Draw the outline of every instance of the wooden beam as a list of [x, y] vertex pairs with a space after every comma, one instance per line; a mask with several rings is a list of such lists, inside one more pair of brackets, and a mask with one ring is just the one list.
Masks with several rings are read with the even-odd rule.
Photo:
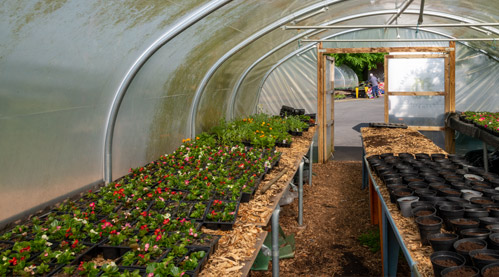
[[[445, 96], [446, 94], [446, 92], [441, 92], [427, 91], [423, 91], [421, 92], [389, 92], [389, 95], [409, 96], [439, 96], [437, 95]], [[386, 95], [386, 92], [385, 93]]]
[[329, 94], [331, 98], [331, 106], [330, 108], [331, 118], [328, 123], [331, 129], [331, 138], [330, 143], [331, 147], [331, 151], [328, 155], [328, 159], [334, 152], [334, 103], [334, 92], [335, 68], [335, 62], [334, 58], [332, 59], [331, 76], [332, 80], [331, 85], [331, 89], [333, 90], [333, 94]]
[[339, 54], [344, 53], [378, 53], [401, 52], [446, 52], [450, 49], [447, 47], [368, 47], [364, 48], [326, 48], [324, 53], [328, 54], [339, 53]]
[[415, 54], [413, 55], [385, 55], [389, 57], [387, 58], [396, 59], [405, 59], [422, 58], [444, 58], [448, 57], [448, 54]]
[[384, 108], [385, 106], [384, 117], [385, 123], [389, 123], [389, 84], [388, 63], [388, 59], [387, 55], [385, 55], [384, 60], [384, 68], [385, 78], [384, 87], [385, 91], [384, 98]]
[[317, 65], [318, 63], [317, 70], [317, 117], [319, 126], [318, 135], [318, 162], [323, 164], [325, 159], [324, 154], [325, 154], [324, 147], [325, 149], [324, 140], [324, 128], [326, 127], [326, 123], [324, 120], [324, 95], [325, 91], [324, 84], [324, 58], [322, 50], [322, 43], [319, 43], [317, 50]]
[[[448, 101], [448, 106], [449, 104], [448, 111], [451, 113], [455, 112], [455, 64], [456, 54], [455, 49], [456, 49], [455, 45], [455, 41], [450, 41], [449, 44], [450, 52], [449, 50], [448, 78], [449, 82], [448, 83], [448, 90], [445, 90], [449, 93], [447, 95]], [[448, 153], [455, 153], [455, 132], [450, 128], [446, 128], [445, 135], [445, 148]]]
[[408, 126], [408, 128], [412, 130], [425, 131], [444, 131], [445, 129], [445, 127], [433, 126]]

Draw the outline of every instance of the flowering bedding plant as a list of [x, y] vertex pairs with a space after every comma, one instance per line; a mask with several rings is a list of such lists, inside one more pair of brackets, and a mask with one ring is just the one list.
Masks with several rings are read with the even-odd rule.
[[[230, 123], [226, 122], [214, 131], [226, 130], [221, 133], [210, 134], [204, 133], [193, 139], [186, 139], [175, 151], [145, 165], [130, 169], [129, 174], [96, 190], [89, 191], [77, 199], [66, 200], [44, 216], [34, 218], [0, 234], [0, 241], [4, 241], [0, 250], [0, 276], [11, 275], [49, 274], [58, 267], [68, 274], [96, 274], [101, 272], [110, 276], [124, 273], [122, 269], [113, 264], [98, 265], [91, 260], [72, 265], [80, 254], [97, 244], [132, 248], [124, 256], [113, 262], [126, 266], [148, 267], [148, 273], [179, 275], [196, 268], [205, 254], [198, 251], [191, 252], [187, 247], [201, 242], [200, 222], [219, 222], [230, 223], [235, 221], [242, 194], [251, 192], [280, 157], [274, 146], [276, 141], [292, 139], [287, 130], [298, 124], [296, 119], [276, 118], [266, 115], [256, 115]], [[229, 130], [240, 130], [244, 136], [236, 135]], [[169, 253], [164, 261], [157, 260], [165, 253]], [[253, 146], [245, 145], [241, 142], [252, 142]]]
[[461, 118], [465, 121], [472, 123], [487, 130], [488, 130], [497, 135], [499, 135], [499, 112], [494, 113], [492, 112], [481, 112], [468, 111], [460, 113]]

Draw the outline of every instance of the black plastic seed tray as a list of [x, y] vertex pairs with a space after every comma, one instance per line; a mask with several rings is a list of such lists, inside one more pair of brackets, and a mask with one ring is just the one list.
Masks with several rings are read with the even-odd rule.
[[369, 123], [369, 127], [382, 128], [401, 128], [406, 129], [409, 127], [405, 124], [393, 123]]

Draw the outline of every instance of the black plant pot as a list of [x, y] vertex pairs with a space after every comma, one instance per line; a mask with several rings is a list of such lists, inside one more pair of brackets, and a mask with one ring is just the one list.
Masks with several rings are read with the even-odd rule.
[[459, 197], [461, 196], [461, 192], [457, 190], [450, 188], [446, 188], [444, 189], [440, 189], [439, 192], [440, 195], [446, 197]]
[[490, 249], [499, 250], [499, 233], [491, 233], [489, 236], [488, 240], [490, 247], [489, 247]]
[[441, 205], [443, 206], [438, 206], [438, 214], [443, 218], [445, 226], [446, 231], [451, 231], [453, 228], [452, 223], [451, 225], [450, 220], [464, 217], [464, 209], [462, 206], [458, 205]]
[[446, 199], [456, 204], [461, 206], [465, 204], [468, 204], [469, 202], [469, 201], [460, 197], [459, 197], [450, 196], [446, 197]]
[[443, 182], [430, 182], [429, 185], [430, 188], [435, 190], [438, 191], [442, 189], [449, 188], [450, 188], [450, 185], [446, 184]]
[[436, 196], [437, 192], [433, 190], [427, 189], [418, 189], [414, 191], [415, 194], [420, 197], [421, 200], [426, 201], [426, 196]]
[[476, 267], [481, 270], [481, 269], [487, 265], [499, 262], [499, 250], [487, 249], [484, 249], [480, 250], [474, 250], [469, 252], [469, 254], [475, 267]]
[[465, 264], [466, 260], [463, 256], [455, 252], [449, 251], [438, 251], [433, 253], [430, 257], [431, 262], [433, 266], [434, 276], [436, 277], [440, 277], [443, 270], [450, 267], [457, 266], [462, 266]]
[[490, 189], [487, 189], [483, 190], [483, 195], [484, 197], [488, 197], [492, 199], [494, 198], [492, 197], [499, 197], [499, 191], [494, 189], [488, 188]]
[[414, 193], [412, 189], [406, 188], [401, 188], [393, 191], [393, 195], [395, 196], [395, 200], [402, 197], [412, 196]]
[[435, 216], [436, 214], [436, 210], [434, 207], [426, 206], [420, 206], [412, 209], [412, 214], [415, 216], [413, 217], [428, 216]]
[[441, 275], [442, 277], [449, 276], [457, 276], [476, 277], [480, 276], [480, 270], [473, 266], [469, 265], [467, 266], [460, 266], [447, 268], [443, 270], [442, 269]]
[[415, 220], [418, 226], [422, 245], [429, 245], [429, 241], [428, 241], [427, 237], [429, 234], [440, 233], [440, 232], [442, 225], [443, 220], [439, 217], [435, 216], [424, 216], [420, 217], [417, 217]]
[[470, 228], [468, 229], [462, 229], [460, 233], [461, 237], [464, 238], [476, 238], [486, 240], [491, 233], [492, 232], [488, 229], [484, 228]]
[[471, 208], [469, 209], [465, 209], [465, 217], [467, 218], [478, 219], [481, 217], [488, 217], [489, 213], [489, 212], [487, 209], [483, 208]]
[[470, 202], [474, 204], [478, 204], [483, 206], [484, 205], [489, 204], [493, 204], [494, 202], [491, 198], [485, 197], [472, 197], [471, 199], [470, 197]]
[[424, 189], [428, 188], [428, 184], [426, 182], [422, 181], [414, 181], [416, 182], [412, 182], [408, 183], [408, 187], [414, 190], [423, 189]]
[[459, 240], [455, 242], [453, 246], [456, 252], [466, 258], [467, 263], [468, 265], [472, 265], [471, 259], [469, 255], [469, 252], [473, 250], [484, 249], [488, 248], [487, 247], [487, 243], [485, 240], [474, 238], [465, 238]]
[[431, 245], [434, 251], [453, 251], [453, 243], [459, 239], [459, 237], [457, 234], [447, 233], [436, 233], [434, 234], [429, 234], [427, 238]]
[[481, 275], [484, 277], [492, 277], [499, 276], [499, 262], [495, 262], [497, 263], [494, 263], [484, 266], [481, 271]]
[[419, 201], [411, 203], [411, 208], [413, 208], [413, 209], [417, 207], [434, 207], [434, 204], [428, 201]]
[[484, 228], [488, 225], [495, 224], [499, 224], [499, 218], [495, 217], [481, 217], [483, 218], [479, 218], [480, 222], [480, 227]]
[[467, 229], [479, 228], [481, 222], [477, 219], [465, 218], [454, 218], [456, 219], [452, 219], [448, 222], [452, 225], [452, 229], [456, 234], [460, 234], [462, 230]]

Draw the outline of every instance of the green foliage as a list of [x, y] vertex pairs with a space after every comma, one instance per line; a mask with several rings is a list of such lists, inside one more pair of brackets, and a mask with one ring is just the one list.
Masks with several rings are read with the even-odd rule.
[[344, 99], [347, 97], [343, 94], [337, 94], [335, 95], [334, 96], [335, 101], [336, 100]]
[[359, 242], [363, 245], [367, 246], [371, 252], [375, 253], [379, 251], [381, 249], [380, 244], [380, 236], [378, 228], [373, 230], [370, 230], [365, 233], [361, 234], [358, 238]]
[[335, 57], [335, 66], [345, 65], [349, 66], [357, 75], [359, 80], [363, 80], [363, 72], [366, 67], [369, 70], [376, 69], [378, 63], [384, 62], [384, 56], [389, 53], [348, 53], [346, 54], [330, 54], [330, 56]]

